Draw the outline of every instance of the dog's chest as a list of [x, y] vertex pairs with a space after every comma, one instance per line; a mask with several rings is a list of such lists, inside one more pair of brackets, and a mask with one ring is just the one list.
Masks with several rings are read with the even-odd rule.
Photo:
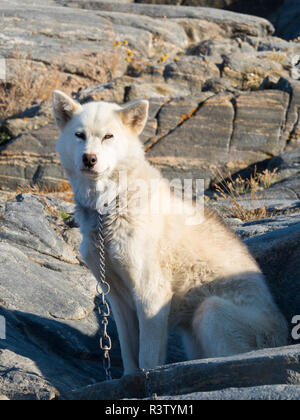
[[[127, 217], [126, 217], [121, 214], [108, 214], [103, 217], [102, 233], [105, 239], [105, 251], [107, 256], [113, 265], [123, 265], [130, 259], [133, 239], [133, 232]], [[99, 214], [93, 210], [87, 209], [80, 207], [82, 208], [77, 208], [77, 218], [79, 222], [82, 235], [94, 248], [96, 253], [99, 246], [100, 225], [99, 224]]]

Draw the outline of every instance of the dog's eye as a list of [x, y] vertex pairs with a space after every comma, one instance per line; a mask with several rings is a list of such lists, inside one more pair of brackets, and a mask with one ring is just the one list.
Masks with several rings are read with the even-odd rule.
[[77, 138], [84, 140], [86, 140], [86, 134], [83, 132], [76, 132], [75, 135]]
[[113, 136], [112, 134], [108, 134], [104, 136], [103, 139], [104, 140], [108, 140], [114, 137]]

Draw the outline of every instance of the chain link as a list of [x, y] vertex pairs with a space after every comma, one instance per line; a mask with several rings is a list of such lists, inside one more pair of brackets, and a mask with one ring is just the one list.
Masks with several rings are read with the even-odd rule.
[[145, 387], [147, 396], [149, 400], [156, 400], [158, 399], [157, 394], [153, 392], [152, 387], [152, 383], [150, 375], [150, 372], [144, 369], [142, 369], [143, 374], [144, 372], [145, 378]]
[[98, 212], [98, 233], [99, 255], [99, 278], [97, 286], [97, 292], [100, 297], [100, 301], [97, 305], [99, 314], [102, 319], [101, 322], [103, 331], [100, 340], [100, 348], [103, 352], [103, 367], [105, 371], [106, 376], [106, 380], [112, 380], [111, 369], [111, 362], [109, 353], [112, 347], [111, 339], [107, 331], [108, 323], [108, 318], [110, 315], [110, 308], [106, 300], [106, 296], [110, 293], [110, 285], [106, 282], [105, 271], [105, 252], [104, 229], [103, 216]]

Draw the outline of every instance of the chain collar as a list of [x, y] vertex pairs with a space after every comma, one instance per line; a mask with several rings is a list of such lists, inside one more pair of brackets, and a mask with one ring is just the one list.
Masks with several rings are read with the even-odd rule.
[[99, 252], [99, 277], [97, 285], [97, 292], [100, 297], [100, 301], [97, 306], [98, 306], [98, 311], [101, 318], [102, 330], [102, 334], [100, 340], [100, 348], [103, 353], [103, 365], [105, 372], [106, 376], [106, 380], [112, 380], [111, 371], [110, 351], [112, 347], [111, 339], [107, 331], [108, 323], [108, 318], [110, 315], [110, 308], [106, 300], [106, 296], [110, 293], [110, 285], [106, 282], [105, 271], [105, 250], [104, 227], [104, 216], [98, 212], [97, 220], [97, 224]]

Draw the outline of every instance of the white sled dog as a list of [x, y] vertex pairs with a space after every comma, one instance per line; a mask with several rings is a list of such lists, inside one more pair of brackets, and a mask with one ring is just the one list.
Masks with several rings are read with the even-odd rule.
[[[107, 280], [111, 287], [109, 298], [119, 334], [125, 375], [140, 369], [151, 369], [164, 363], [166, 354], [168, 327], [178, 327], [182, 334], [188, 359], [193, 359], [228, 356], [261, 348], [286, 345], [288, 333], [286, 323], [273, 300], [260, 269], [243, 244], [213, 212], [205, 211], [202, 223], [196, 224], [187, 223], [187, 213], [151, 211], [149, 204], [150, 199], [167, 196], [171, 192], [168, 183], [155, 168], [148, 163], [144, 156], [143, 147], [138, 137], [144, 128], [148, 114], [148, 101], [138, 101], [124, 106], [103, 102], [94, 102], [81, 105], [60, 91], [54, 91], [53, 104], [56, 121], [61, 133], [56, 147], [74, 192], [77, 217], [83, 237], [81, 253], [89, 269], [98, 277], [99, 251], [97, 247], [97, 210], [105, 214], [105, 243]], [[127, 183], [119, 183], [120, 172], [126, 173]], [[124, 206], [116, 204], [124, 193], [127, 197]], [[141, 188], [137, 195], [138, 186], [144, 184], [150, 188]], [[173, 197], [174, 202], [181, 199]]]

